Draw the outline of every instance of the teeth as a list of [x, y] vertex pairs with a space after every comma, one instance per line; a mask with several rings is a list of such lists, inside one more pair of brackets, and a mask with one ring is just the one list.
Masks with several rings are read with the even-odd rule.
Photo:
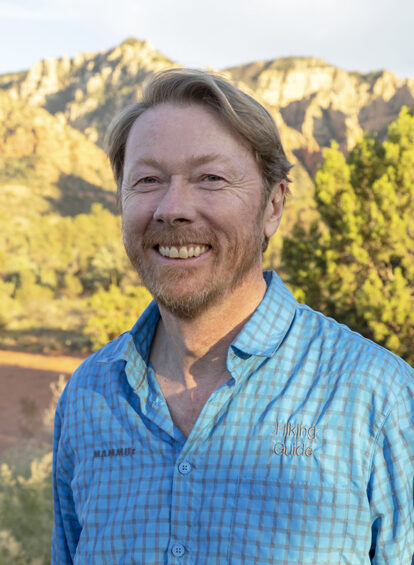
[[165, 257], [185, 259], [193, 257], [197, 257], [208, 250], [208, 246], [204, 245], [198, 245], [196, 246], [182, 246], [178, 248], [174, 246], [170, 247], [164, 246], [159, 246], [159, 253]]
[[175, 247], [171, 247], [169, 251], [169, 254], [170, 258], [178, 258], [179, 256], [179, 252], [177, 248]]

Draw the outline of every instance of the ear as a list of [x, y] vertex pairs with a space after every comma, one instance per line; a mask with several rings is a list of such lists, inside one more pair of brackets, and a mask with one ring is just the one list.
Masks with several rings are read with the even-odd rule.
[[287, 188], [287, 182], [284, 179], [274, 186], [265, 209], [263, 222], [264, 230], [264, 235], [269, 239], [277, 230], [281, 221], [284, 205], [284, 199]]

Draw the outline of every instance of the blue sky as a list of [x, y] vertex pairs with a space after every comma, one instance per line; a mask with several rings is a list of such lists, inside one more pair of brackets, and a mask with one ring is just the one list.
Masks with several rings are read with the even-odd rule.
[[0, 0], [0, 73], [25, 69], [44, 57], [74, 56], [80, 52], [105, 50], [118, 44], [128, 37], [150, 40], [156, 49], [183, 65], [204, 68], [208, 66], [216, 69], [257, 60], [266, 60], [284, 56], [316, 56], [342, 68], [364, 72], [386, 68], [392, 70], [401, 78], [414, 77], [414, 0], [273, 0], [25, 0]]

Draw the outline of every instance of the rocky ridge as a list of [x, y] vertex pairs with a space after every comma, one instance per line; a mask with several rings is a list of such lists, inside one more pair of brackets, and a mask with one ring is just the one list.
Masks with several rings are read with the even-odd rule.
[[93, 142], [102, 146], [105, 132], [113, 116], [125, 106], [134, 102], [141, 94], [143, 82], [156, 71], [175, 65], [171, 60], [154, 50], [149, 42], [129, 39], [115, 48], [99, 53], [81, 53], [74, 58], [46, 59], [42, 60], [25, 72], [0, 76], [0, 89], [6, 90], [15, 99], [21, 100], [33, 105], [42, 107], [51, 113], [65, 119], [68, 124], [81, 131]]
[[[389, 123], [395, 119], [403, 105], [411, 106], [414, 102], [414, 79], [401, 80], [387, 70], [366, 74], [344, 71], [316, 58], [290, 57], [232, 67], [223, 71], [242, 86], [249, 89], [269, 106], [281, 130], [282, 137], [288, 151], [312, 174], [321, 159], [321, 150], [334, 139], [345, 153], [349, 151], [365, 130], [378, 133], [383, 138]], [[122, 108], [138, 99], [144, 83], [155, 71], [179, 65], [154, 49], [150, 42], [130, 38], [114, 48], [98, 53], [82, 53], [73, 58], [44, 59], [25, 72], [0, 76], [0, 89], [6, 90], [12, 97], [36, 106], [40, 106], [82, 132], [92, 141], [102, 147], [105, 132], [113, 116]]]
[[344, 71], [316, 58], [295, 58], [291, 57], [264, 62], [258, 62], [226, 69], [233, 79], [243, 81], [264, 100], [271, 109], [281, 114], [284, 124], [300, 135], [289, 135], [290, 148], [313, 174], [322, 148], [329, 146], [332, 139], [336, 141], [344, 152], [349, 151], [365, 131], [376, 132], [382, 139], [385, 135], [388, 126], [397, 116], [403, 105], [411, 106], [414, 102], [414, 79], [399, 80], [394, 74], [387, 70], [366, 74]]

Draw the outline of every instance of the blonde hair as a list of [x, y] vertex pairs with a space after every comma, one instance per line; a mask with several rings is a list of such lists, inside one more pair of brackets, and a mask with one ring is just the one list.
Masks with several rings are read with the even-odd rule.
[[160, 104], [168, 103], [179, 104], [200, 104], [213, 111], [232, 130], [242, 137], [254, 154], [263, 178], [263, 203], [266, 203], [273, 187], [282, 180], [289, 182], [288, 173], [292, 166], [287, 159], [282, 145], [277, 127], [271, 115], [261, 104], [217, 73], [175, 67], [156, 74], [144, 89], [141, 101], [127, 108], [114, 118], [109, 127], [106, 138], [107, 151], [117, 186], [117, 198], [119, 208], [121, 201], [120, 194], [122, 185], [126, 143], [132, 126], [138, 117], [148, 109]]

